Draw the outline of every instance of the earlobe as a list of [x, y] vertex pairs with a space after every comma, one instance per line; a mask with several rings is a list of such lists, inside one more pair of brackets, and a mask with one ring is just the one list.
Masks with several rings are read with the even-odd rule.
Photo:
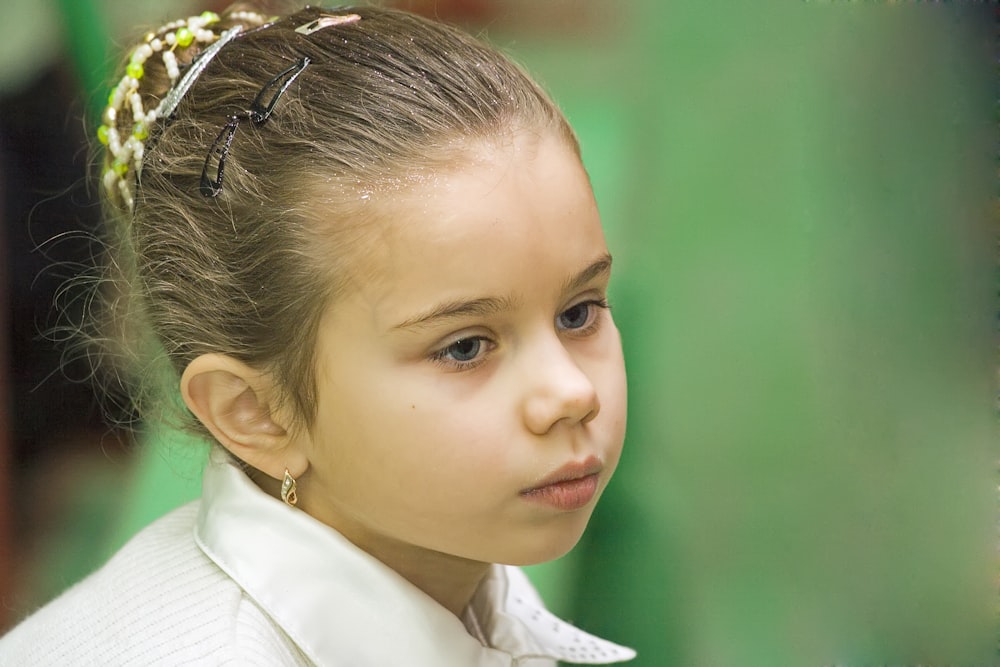
[[207, 354], [195, 359], [185, 370], [181, 379], [181, 394], [186, 405], [222, 446], [243, 461], [274, 478], [281, 479], [287, 467], [301, 475], [308, 466], [291, 436], [289, 427], [273, 414], [272, 402], [275, 391], [267, 377], [239, 361], [225, 355]]

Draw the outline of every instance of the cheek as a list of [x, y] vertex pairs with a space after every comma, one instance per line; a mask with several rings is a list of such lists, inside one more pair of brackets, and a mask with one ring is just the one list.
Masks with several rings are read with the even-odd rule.
[[425, 396], [413, 402], [401, 417], [398, 427], [411, 434], [411, 452], [418, 461], [431, 464], [438, 469], [455, 469], [459, 470], [486, 462], [495, 462], [500, 459], [501, 452], [495, 443], [507, 441], [510, 435], [508, 423], [499, 417], [499, 402], [487, 400], [486, 396], [479, 395], [450, 400], [439, 396]]
[[465, 479], [472, 472], [487, 466], [502, 465], [503, 457], [496, 443], [509, 441], [509, 424], [499, 417], [499, 403], [482, 392], [458, 394], [428, 389], [426, 380], [411, 387], [405, 382], [397, 383], [388, 391], [383, 393], [377, 410], [369, 410], [360, 418], [348, 414], [347, 419], [357, 419], [361, 430], [355, 431], [355, 445], [364, 448], [358, 455], [375, 459], [375, 466], [419, 473], [426, 480], [452, 481]]
[[402, 415], [406, 429], [412, 433], [404, 465], [423, 473], [428, 502], [438, 503], [446, 498], [444, 511], [460, 513], [490, 507], [497, 502], [498, 495], [506, 497], [513, 487], [520, 487], [513, 480], [521, 480], [533, 452], [523, 446], [524, 437], [508, 404], [494, 391], [481, 390], [450, 398], [426, 394]]
[[620, 449], [625, 433], [627, 413], [627, 384], [625, 366], [617, 331], [615, 330], [607, 352], [606, 361], [602, 365], [600, 385], [598, 389], [598, 394], [601, 404], [601, 412], [600, 417], [604, 420], [606, 427], [610, 432], [611, 442]]

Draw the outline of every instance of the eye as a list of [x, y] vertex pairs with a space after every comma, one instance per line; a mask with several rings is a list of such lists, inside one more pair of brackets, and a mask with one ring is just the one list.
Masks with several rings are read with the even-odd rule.
[[473, 336], [457, 340], [431, 355], [432, 360], [456, 369], [467, 369], [475, 366], [485, 360], [485, 355], [490, 350], [491, 341], [481, 336]]
[[468, 338], [457, 341], [444, 349], [445, 354], [453, 360], [461, 362], [467, 362], [471, 361], [477, 357], [482, 346], [480, 338]]
[[588, 333], [595, 329], [598, 323], [599, 309], [606, 309], [610, 307], [604, 299], [581, 302], [570, 307], [557, 316], [557, 328], [577, 334]]

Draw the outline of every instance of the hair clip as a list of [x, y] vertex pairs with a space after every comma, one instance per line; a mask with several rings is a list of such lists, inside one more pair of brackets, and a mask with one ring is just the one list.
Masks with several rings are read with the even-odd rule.
[[[264, 85], [251, 104], [248, 115], [250, 120], [256, 124], [261, 124], [269, 118], [274, 107], [280, 97], [285, 91], [311, 62], [309, 58], [304, 56], [294, 64], [281, 72]], [[262, 102], [275, 87], [278, 87], [266, 105]]]
[[[200, 182], [200, 191], [205, 196], [217, 197], [221, 192], [226, 160], [233, 139], [240, 122], [240, 117], [235, 115], [230, 117], [228, 121], [214, 141], [206, 158]], [[208, 175], [210, 166], [213, 156], [216, 157], [215, 177], [211, 179]]]
[[357, 14], [348, 14], [346, 15], [323, 15], [316, 19], [300, 26], [295, 29], [295, 32], [308, 36], [313, 33], [328, 27], [353, 23], [360, 20], [361, 16]]
[[[206, 157], [200, 183], [200, 192], [207, 197], [216, 197], [221, 193], [226, 163], [231, 145], [237, 129], [244, 119], [256, 126], [262, 124], [268, 120], [279, 98], [312, 61], [307, 57], [302, 57], [296, 63], [279, 73], [266, 83], [255, 97], [248, 111], [242, 114], [230, 116], [226, 124], [214, 141]], [[211, 171], [215, 172], [214, 178], [209, 176]], [[214, 157], [216, 166], [211, 167]]]

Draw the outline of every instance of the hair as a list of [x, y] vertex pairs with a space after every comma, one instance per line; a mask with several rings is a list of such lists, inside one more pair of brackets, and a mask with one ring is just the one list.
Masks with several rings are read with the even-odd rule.
[[[577, 141], [558, 107], [528, 75], [504, 55], [461, 30], [403, 12], [376, 8], [337, 8], [335, 15], [359, 14], [360, 20], [302, 35], [294, 30], [324, 14], [324, 9], [309, 8], [262, 23], [242, 7], [229, 9], [212, 28], [217, 34], [240, 23], [245, 30], [219, 50], [170, 117], [153, 121], [139, 173], [132, 170], [134, 207], [113, 188], [103, 190], [110, 243], [96, 339], [103, 343], [102, 364], [110, 367], [113, 388], [126, 396], [139, 420], [179, 417], [183, 426], [206, 432], [178, 402], [177, 377], [192, 360], [205, 353], [226, 354], [270, 375], [302, 424], [310, 424], [316, 411], [315, 340], [322, 315], [348, 286], [352, 262], [371, 239], [364, 222], [377, 215], [369, 199], [399, 191], [400, 178], [415, 170], [444, 168], [470, 158], [473, 145], [502, 141], [515, 131], [556, 132], [578, 153]], [[230, 117], [245, 113], [265, 84], [305, 56], [311, 61], [281, 96], [268, 120], [261, 124], [241, 123], [233, 135], [221, 190], [215, 197], [203, 195], [200, 185], [209, 151]], [[154, 108], [171, 86], [162, 58], [149, 57], [138, 89], [145, 109]], [[120, 135], [129, 137], [135, 120], [127, 103], [113, 121]], [[205, 45], [174, 48], [182, 72]], [[114, 156], [107, 152], [103, 169], [113, 169]]]

